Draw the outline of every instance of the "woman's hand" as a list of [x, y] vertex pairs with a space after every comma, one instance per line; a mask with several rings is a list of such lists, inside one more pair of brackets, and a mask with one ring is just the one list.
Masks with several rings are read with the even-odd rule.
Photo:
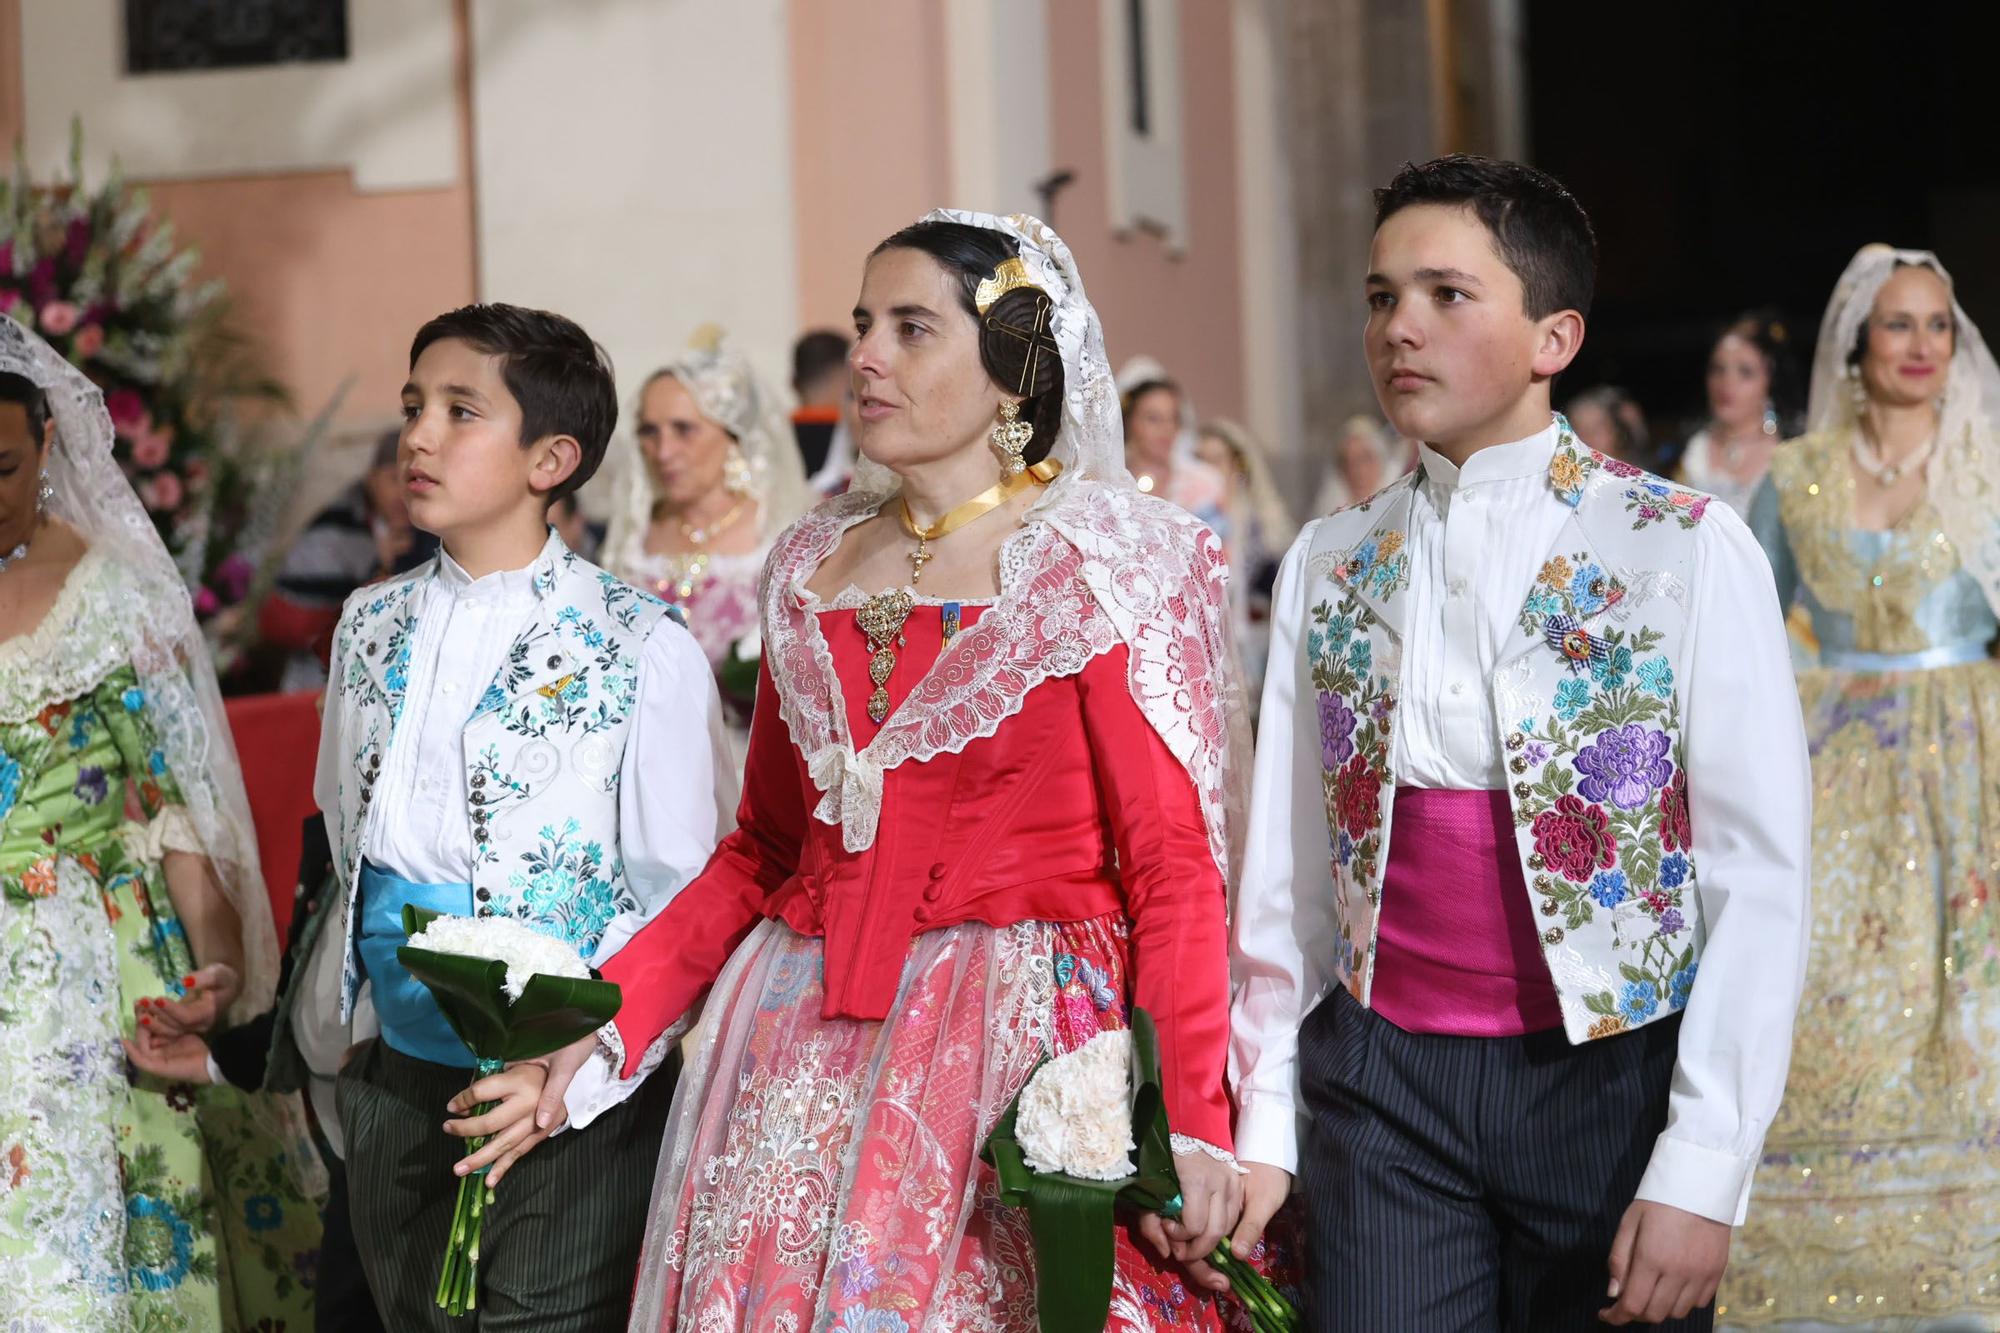
[[211, 1082], [208, 1065], [209, 1049], [199, 1036], [188, 1034], [168, 1036], [157, 1033], [142, 1025], [134, 1038], [123, 1043], [128, 1058], [137, 1069], [165, 1081], [203, 1085]]
[[142, 997], [134, 1003], [142, 1037], [148, 1029], [162, 1039], [213, 1032], [240, 993], [241, 979], [235, 968], [225, 963], [212, 963], [183, 978], [184, 998], [177, 1000], [161, 997]]
[[1149, 1213], [1140, 1219], [1138, 1230], [1161, 1257], [1181, 1262], [1196, 1283], [1216, 1293], [1229, 1290], [1228, 1280], [1205, 1263], [1221, 1239], [1235, 1226], [1243, 1204], [1242, 1178], [1234, 1166], [1199, 1151], [1175, 1155], [1174, 1164], [1182, 1186], [1182, 1212], [1176, 1220]]

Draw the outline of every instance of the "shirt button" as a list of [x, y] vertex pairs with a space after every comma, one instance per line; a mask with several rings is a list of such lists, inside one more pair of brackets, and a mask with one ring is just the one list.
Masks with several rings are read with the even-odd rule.
[[1449, 692], [1454, 696], [1459, 696], [1464, 693], [1465, 687], [1462, 681], [1452, 682], [1449, 688]]
[[441, 688], [441, 692], [446, 696], [453, 696], [456, 692], [456, 684], [453, 682], [445, 682]]
[[944, 878], [947, 873], [947, 866], [943, 863], [936, 863], [929, 869], [929, 878], [935, 881]]
[[1447, 585], [1447, 593], [1449, 597], [1455, 599], [1462, 598], [1466, 595], [1468, 587], [1467, 580], [1462, 577], [1450, 579]]

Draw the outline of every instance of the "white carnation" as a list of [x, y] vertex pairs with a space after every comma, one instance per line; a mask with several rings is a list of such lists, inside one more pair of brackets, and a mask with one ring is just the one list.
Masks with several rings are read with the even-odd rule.
[[761, 626], [754, 626], [735, 641], [734, 650], [738, 659], [747, 662], [760, 660], [762, 647]]
[[590, 976], [588, 967], [572, 947], [507, 917], [472, 918], [440, 915], [407, 941], [410, 946], [435, 952], [501, 961], [508, 965], [504, 987], [510, 1002], [518, 1001], [531, 977], [537, 974], [586, 979]]
[[1063, 1173], [1094, 1180], [1115, 1181], [1133, 1175], [1130, 1068], [1132, 1055], [1131, 1033], [1121, 1029], [1101, 1032], [1077, 1050], [1050, 1060], [1032, 1077], [1018, 1100], [1016, 1136], [1029, 1169], [1042, 1173]]

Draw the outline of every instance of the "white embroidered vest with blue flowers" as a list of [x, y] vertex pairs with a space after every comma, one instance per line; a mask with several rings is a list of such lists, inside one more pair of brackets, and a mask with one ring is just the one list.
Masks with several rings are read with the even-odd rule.
[[[472, 711], [462, 736], [469, 820], [475, 851], [471, 879], [477, 916], [507, 915], [573, 945], [588, 962], [598, 955], [615, 921], [620, 943], [666, 904], [644, 901], [627, 880], [619, 849], [619, 779], [636, 696], [641, 648], [669, 608], [571, 552], [552, 534], [532, 574], [539, 607]], [[348, 887], [341, 925], [347, 941], [341, 1018], [348, 1018], [358, 983], [353, 942], [360, 869], [373, 792], [402, 712], [410, 654], [418, 624], [416, 592], [436, 573], [435, 560], [402, 577], [364, 589], [349, 599], [335, 637], [331, 671], [341, 702], [341, 734], [333, 739], [348, 758], [340, 780], [333, 840]]]
[[[1551, 488], [1573, 510], [1523, 602], [1518, 635], [1503, 647], [1490, 684], [1508, 776], [1519, 854], [1570, 1041], [1582, 1042], [1657, 1021], [1685, 1007], [1706, 932], [1697, 899], [1681, 738], [1681, 660], [1696, 532], [1709, 500], [1582, 447], [1561, 419], [1548, 477]], [[1339, 927], [1337, 977], [1362, 1004], [1369, 1004], [1395, 789], [1390, 767], [1409, 580], [1408, 526], [1419, 473], [1317, 523], [1309, 557], [1305, 646], [1315, 691]]]

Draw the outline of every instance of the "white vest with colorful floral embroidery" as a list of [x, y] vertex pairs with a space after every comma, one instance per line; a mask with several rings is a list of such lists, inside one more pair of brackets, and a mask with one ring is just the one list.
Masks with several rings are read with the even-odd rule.
[[[471, 877], [477, 916], [508, 915], [573, 946], [589, 962], [616, 922], [622, 940], [665, 905], [642, 900], [628, 882], [619, 849], [618, 787], [638, 684], [640, 651], [669, 608], [572, 553], [553, 534], [532, 575], [540, 612], [516, 640], [466, 722], [463, 741], [469, 820], [476, 852]], [[340, 734], [330, 739], [346, 757], [331, 834], [348, 887], [340, 925], [347, 940], [341, 1017], [347, 1019], [358, 984], [353, 941], [360, 866], [374, 787], [402, 712], [410, 654], [418, 623], [416, 592], [436, 573], [434, 561], [400, 578], [365, 589], [350, 598], [335, 636], [331, 685], [340, 695]]]
[[[1548, 484], [1573, 509], [1518, 615], [1521, 634], [1504, 648], [1489, 684], [1509, 776], [1519, 854], [1570, 1041], [1583, 1042], [1664, 1018], [1685, 1007], [1705, 935], [1696, 889], [1681, 738], [1681, 662], [1696, 530], [1709, 500], [1587, 449], [1561, 424]], [[1304, 644], [1315, 689], [1339, 926], [1337, 976], [1361, 1004], [1369, 1004], [1395, 789], [1390, 767], [1409, 580], [1408, 527], [1417, 474], [1319, 522], [1311, 544]]]

